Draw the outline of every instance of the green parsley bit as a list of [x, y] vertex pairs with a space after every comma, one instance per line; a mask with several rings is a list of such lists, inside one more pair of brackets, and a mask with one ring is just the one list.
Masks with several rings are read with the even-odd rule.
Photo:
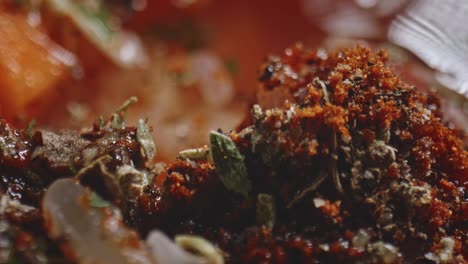
[[211, 159], [215, 165], [215, 169], [222, 183], [227, 189], [242, 194], [246, 199], [251, 189], [251, 182], [248, 177], [247, 168], [244, 162], [244, 158], [235, 145], [231, 138], [221, 133], [215, 131], [211, 131], [210, 136], [210, 151]]

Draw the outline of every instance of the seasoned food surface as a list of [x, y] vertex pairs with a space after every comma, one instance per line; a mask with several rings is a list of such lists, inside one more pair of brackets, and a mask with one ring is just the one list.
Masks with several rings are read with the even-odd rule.
[[[133, 126], [125, 125], [124, 115], [133, 100], [129, 100], [109, 118], [98, 120], [91, 130], [54, 132], [34, 129], [19, 130], [0, 120], [0, 172], [1, 178], [0, 245], [0, 261], [40, 262], [108, 262], [114, 259], [135, 263], [188, 261], [192, 263], [364, 263], [464, 263], [468, 260], [467, 239], [468, 203], [465, 196], [468, 180], [468, 156], [459, 135], [444, 125], [437, 96], [402, 82], [385, 64], [387, 56], [385, 51], [373, 52], [360, 46], [327, 54], [324, 50], [310, 50], [297, 43], [278, 56], [272, 56], [261, 66], [259, 100], [237, 131], [211, 131], [208, 146], [182, 151], [174, 162], [167, 164], [157, 162], [157, 148], [150, 135], [150, 129], [143, 119]], [[104, 230], [104, 241], [94, 241], [95, 236], [78, 234], [84, 222], [91, 225], [90, 230]], [[107, 256], [94, 251], [86, 255], [87, 242], [107, 250]], [[70, 203], [71, 211], [58, 196], [78, 197]], [[77, 221], [72, 212], [80, 212], [83, 222]], [[158, 250], [158, 245], [172, 247], [173, 251]], [[164, 236], [175, 239], [175, 245]]]

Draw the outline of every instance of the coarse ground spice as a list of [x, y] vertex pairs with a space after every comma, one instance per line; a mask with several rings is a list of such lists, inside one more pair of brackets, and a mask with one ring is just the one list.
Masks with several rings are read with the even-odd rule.
[[[211, 137], [222, 137], [217, 146], [210, 145], [211, 157], [207, 153], [208, 147], [187, 151], [171, 164], [153, 163], [139, 138], [137, 128], [126, 126], [119, 112], [109, 120], [96, 123], [92, 130], [85, 132], [24, 131], [13, 128], [4, 121], [0, 120], [0, 151], [1, 199], [7, 199], [8, 210], [0, 212], [1, 228], [0, 237], [18, 259], [27, 261], [36, 256], [64, 259], [58, 248], [59, 242], [47, 239], [39, 204], [45, 190], [55, 179], [74, 176], [87, 186], [121, 209], [127, 225], [138, 231], [142, 237], [156, 227], [171, 236], [187, 233], [203, 236], [219, 247], [228, 263], [466, 263], [468, 258], [468, 236], [467, 232], [468, 208], [466, 189], [468, 182], [468, 154], [456, 133], [444, 125], [437, 96], [402, 82], [385, 64], [387, 56], [384, 50], [374, 53], [363, 47], [350, 48], [327, 54], [320, 50], [310, 50], [297, 43], [278, 56], [268, 58], [261, 68], [259, 94], [274, 94], [274, 103], [260, 98], [259, 105], [253, 105], [250, 115], [239, 129], [230, 133], [212, 132]], [[15, 240], [26, 242], [20, 249], [13, 246]], [[233, 170], [242, 174], [237, 178]]]

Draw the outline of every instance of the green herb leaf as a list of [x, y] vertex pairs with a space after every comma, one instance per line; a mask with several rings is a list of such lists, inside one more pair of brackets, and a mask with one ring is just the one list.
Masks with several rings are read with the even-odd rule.
[[65, 0], [45, 0], [44, 2], [50, 5], [54, 11], [70, 19], [74, 24], [84, 35], [87, 39], [105, 55], [115, 63], [121, 67], [130, 68], [146, 64], [146, 52], [142, 45], [139, 37], [134, 33], [127, 31], [122, 28], [106, 6], [102, 1], [87, 1]]
[[246, 199], [251, 189], [251, 182], [248, 177], [246, 166], [244, 162], [244, 158], [235, 145], [231, 138], [221, 133], [215, 131], [211, 131], [210, 136], [210, 152], [211, 158], [214, 163], [216, 171], [221, 181], [227, 189], [242, 194]]
[[90, 8], [83, 4], [76, 3], [75, 6], [82, 16], [86, 18], [90, 27], [92, 24], [93, 28], [103, 34], [102, 37], [109, 41], [112, 36], [116, 31], [111, 27], [110, 23], [110, 12], [107, 7], [101, 4], [96, 8]]
[[110, 206], [110, 203], [94, 192], [92, 192], [90, 196], [89, 203], [90, 206], [94, 208], [104, 208]]
[[27, 136], [30, 138], [34, 135], [34, 131], [36, 127], [36, 122], [34, 119], [30, 121], [27, 127], [26, 132]]
[[137, 140], [140, 144], [141, 145], [148, 160], [153, 160], [156, 154], [156, 146], [154, 141], [151, 135], [149, 126], [147, 124], [144, 120], [140, 119], [139, 119], [137, 123]]
[[112, 37], [115, 32], [109, 24], [109, 12], [104, 5], [100, 5], [96, 8], [89, 8], [85, 5], [71, 0], [48, 0], [47, 2], [52, 6], [54, 10], [64, 15], [70, 16], [72, 20], [86, 35], [90, 36], [92, 41], [104, 43], [105, 41], [110, 42]]
[[271, 228], [274, 226], [275, 220], [275, 211], [274, 200], [272, 196], [268, 194], [260, 193], [257, 198], [256, 219], [258, 224], [260, 225], [264, 225]]

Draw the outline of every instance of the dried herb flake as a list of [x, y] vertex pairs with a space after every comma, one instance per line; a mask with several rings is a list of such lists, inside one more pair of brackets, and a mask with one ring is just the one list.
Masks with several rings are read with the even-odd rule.
[[137, 97], [133, 96], [134, 97], [131, 97], [127, 100], [116, 110], [112, 116], [111, 121], [111, 125], [113, 129], [122, 128], [124, 125], [124, 118], [127, 111], [130, 106], [134, 104], [138, 101]]
[[258, 224], [260, 225], [264, 225], [271, 228], [274, 226], [275, 220], [275, 211], [274, 200], [272, 196], [268, 194], [260, 193], [257, 198], [256, 219]]
[[211, 158], [214, 163], [216, 171], [225, 187], [229, 190], [242, 194], [243, 196], [247, 198], [248, 194], [251, 190], [251, 182], [248, 177], [246, 166], [244, 162], [244, 158], [237, 148], [235, 144], [230, 137], [215, 131], [210, 132], [210, 152]]
[[207, 146], [205, 146], [201, 148], [190, 149], [184, 150], [180, 152], [179, 153], [177, 157], [177, 158], [182, 159], [186, 159], [198, 161], [199, 160], [208, 160], [209, 152], [209, 150]]
[[137, 123], [137, 140], [140, 144], [141, 145], [148, 160], [153, 160], [156, 154], [156, 146], [154, 141], [151, 135], [149, 126], [147, 124], [144, 120], [140, 119], [139, 119]]
[[32, 138], [33, 135], [36, 127], [36, 122], [34, 119], [30, 121], [27, 127], [26, 132], [27, 136], [30, 138]]

